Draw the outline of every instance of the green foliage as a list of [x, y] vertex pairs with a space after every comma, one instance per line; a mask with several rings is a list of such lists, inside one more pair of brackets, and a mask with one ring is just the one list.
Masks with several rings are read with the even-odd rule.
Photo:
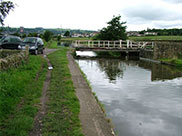
[[110, 20], [107, 24], [109, 25], [107, 27], [102, 29], [99, 34], [95, 37], [95, 39], [100, 40], [126, 40], [127, 38], [126, 30], [126, 26], [122, 26], [127, 23], [125, 22], [120, 22], [121, 16], [114, 16], [111, 21]]
[[25, 34], [23, 34], [22, 37], [23, 38], [27, 37], [27, 35]]
[[57, 46], [57, 41], [51, 40], [49, 42], [45, 43], [47, 48], [59, 48], [61, 46]]
[[19, 36], [20, 38], [20, 33], [17, 32], [12, 35], [16, 36]]
[[46, 42], [50, 41], [53, 35], [54, 34], [50, 31], [46, 30], [43, 35], [43, 37]]
[[66, 31], [64, 34], [64, 36], [69, 37], [70, 37], [70, 31]]
[[45, 80], [45, 76], [47, 71], [47, 64], [45, 60], [39, 56], [30, 56], [30, 58], [29, 63], [20, 67], [16, 69], [12, 69], [8, 71], [2, 72], [0, 74], [0, 136], [24, 136], [28, 135], [29, 132], [33, 126], [33, 124], [34, 118], [38, 110], [38, 107], [34, 106], [39, 103], [43, 85], [43, 81]]
[[58, 43], [61, 39], [61, 35], [58, 35], [57, 38]]
[[35, 33], [30, 33], [29, 32], [28, 37], [38, 37], [38, 33], [34, 32]]
[[9, 14], [10, 10], [14, 9], [14, 5], [13, 2], [9, 1], [3, 1], [1, 0], [0, 3], [0, 24], [3, 25], [4, 25], [4, 20], [8, 14]]
[[67, 48], [63, 47], [60, 47], [60, 49], [52, 54], [48, 56], [54, 68], [52, 72], [52, 76], [51, 81], [49, 92], [50, 95], [48, 104], [48, 108], [47, 114], [43, 122], [43, 136], [82, 136], [80, 123], [79, 116], [80, 109], [79, 102], [75, 94], [75, 91], [68, 66], [68, 62], [66, 54], [67, 54]]

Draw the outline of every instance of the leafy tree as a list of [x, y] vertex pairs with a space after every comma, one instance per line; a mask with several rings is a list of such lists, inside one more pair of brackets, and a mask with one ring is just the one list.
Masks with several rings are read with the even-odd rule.
[[21, 35], [17, 32], [12, 35], [17, 36], [21, 37], [19, 36]]
[[71, 32], [67, 31], [63, 34], [65, 35], [63, 36], [70, 37], [70, 33]]
[[57, 37], [57, 41], [60, 41], [61, 40], [61, 36], [60, 33]]
[[28, 36], [24, 33], [22, 36], [22, 38], [24, 38]]
[[38, 33], [34, 32], [35, 33], [30, 33], [29, 32], [28, 37], [38, 37]]
[[53, 35], [54, 34], [50, 31], [46, 30], [43, 35], [43, 37], [46, 42], [50, 41]]
[[120, 22], [121, 17], [120, 15], [118, 16], [113, 16], [112, 20], [107, 23], [109, 25], [106, 27], [101, 29], [100, 33], [97, 35], [96, 36], [94, 39], [103, 40], [126, 40], [127, 38], [126, 30], [126, 26], [122, 26], [127, 23], [125, 22]]
[[10, 10], [14, 9], [14, 5], [13, 2], [9, 1], [6, 1], [0, 0], [0, 24], [3, 25], [4, 25], [4, 20], [8, 14], [9, 14]]

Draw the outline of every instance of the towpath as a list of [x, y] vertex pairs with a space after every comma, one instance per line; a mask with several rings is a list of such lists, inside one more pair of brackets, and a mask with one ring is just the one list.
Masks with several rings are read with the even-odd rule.
[[91, 90], [86, 81], [81, 73], [79, 68], [75, 61], [70, 52], [68, 52], [67, 57], [69, 61], [69, 67], [72, 77], [73, 82], [76, 90], [76, 94], [80, 102], [80, 114], [79, 116], [81, 123], [84, 135], [87, 136], [112, 136], [114, 135], [110, 124], [108, 122], [102, 110], [96, 100]]

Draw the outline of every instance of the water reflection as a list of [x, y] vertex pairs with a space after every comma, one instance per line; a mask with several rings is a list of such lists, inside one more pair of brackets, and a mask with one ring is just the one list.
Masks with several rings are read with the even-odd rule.
[[123, 76], [123, 71], [125, 68], [125, 67], [121, 61], [119, 60], [104, 60], [104, 61], [101, 59], [97, 61], [99, 69], [102, 71], [104, 71], [106, 75], [111, 82], [116, 80], [116, 78], [122, 78]]
[[110, 60], [100, 59], [98, 60], [79, 60], [77, 61], [79, 65], [87, 77], [90, 82], [94, 92], [96, 93], [100, 101], [104, 104], [107, 116], [111, 118], [116, 131], [119, 136], [182, 136], [182, 128], [181, 130], [182, 122], [182, 78], [180, 78], [181, 72], [169, 67], [156, 64], [138, 61], [130, 61]]
[[139, 64], [139, 66], [144, 68], [147, 69], [151, 70], [152, 73], [151, 78], [152, 81], [159, 80], [173, 79], [177, 77], [182, 77], [182, 72], [180, 70], [176, 69], [173, 67], [165, 66], [167, 65], [155, 64], [150, 62], [140, 61]]

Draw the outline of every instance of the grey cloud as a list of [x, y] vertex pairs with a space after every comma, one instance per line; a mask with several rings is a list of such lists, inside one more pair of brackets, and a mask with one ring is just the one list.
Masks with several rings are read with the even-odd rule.
[[163, 0], [164, 2], [177, 3], [182, 3], [182, 0]]
[[177, 28], [182, 27], [182, 21], [170, 21], [166, 22], [162, 21], [155, 21], [157, 22], [153, 22], [154, 26], [158, 27], [159, 28]]
[[[174, 0], [173, 3], [169, 4], [172, 0], [165, 0], [165, 2], [158, 3], [152, 2], [154, 3], [148, 2], [139, 3], [138, 5], [133, 4], [133, 5], [128, 6], [121, 11], [124, 17], [125, 17], [128, 24], [144, 26], [148, 25], [150, 27], [165, 28], [169, 28], [182, 27], [182, 12], [181, 14], [182, 9], [182, 0]], [[177, 2], [179, 3], [180, 1], [181, 4], [176, 4]]]
[[152, 7], [152, 5], [143, 5], [139, 7], [128, 8], [123, 10], [123, 14], [128, 18], [137, 18], [143, 20], [150, 20], [148, 21], [155, 20], [172, 20], [178, 18], [182, 18], [182, 14], [172, 9], [170, 9], [160, 6], [162, 7]]

